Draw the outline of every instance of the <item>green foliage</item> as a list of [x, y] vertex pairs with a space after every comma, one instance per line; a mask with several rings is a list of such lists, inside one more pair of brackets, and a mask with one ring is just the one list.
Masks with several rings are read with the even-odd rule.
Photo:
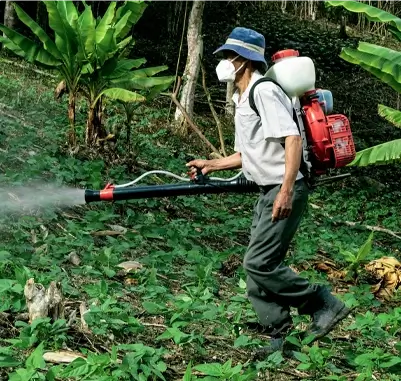
[[124, 2], [117, 9], [117, 2], [110, 3], [103, 17], [96, 19], [93, 14], [91, 6], [84, 3], [84, 10], [80, 14], [73, 1], [45, 1], [50, 27], [54, 33], [54, 42], [46, 33], [21, 7], [15, 4], [16, 12], [19, 18], [40, 41], [32, 41], [1, 24], [0, 29], [7, 37], [0, 37], [0, 41], [9, 49], [29, 62], [41, 66], [57, 70], [64, 81], [70, 95], [69, 114], [72, 137], [71, 143], [75, 145], [75, 99], [78, 93], [82, 91], [88, 102], [88, 113], [86, 139], [87, 145], [93, 145], [96, 137], [104, 138], [106, 134], [103, 127], [100, 115], [102, 97], [127, 103], [143, 102], [146, 97], [132, 90], [151, 89], [153, 97], [171, 84], [175, 77], [151, 78], [157, 73], [166, 69], [166, 67], [149, 68], [131, 71], [145, 63], [144, 59], [127, 59], [123, 57], [135, 42], [128, 35], [132, 27], [140, 18], [146, 7], [146, 3], [142, 1], [132, 1]]
[[[341, 298], [356, 309], [345, 322], [318, 344], [311, 345], [310, 338], [299, 339], [297, 329], [309, 323], [306, 317], [294, 315], [296, 329], [291, 332], [291, 342], [297, 346], [297, 357], [290, 359], [277, 352], [260, 361], [251, 360], [251, 351], [265, 344], [266, 338], [248, 327], [248, 323], [257, 321], [256, 315], [246, 296], [246, 277], [241, 266], [233, 265], [229, 274], [222, 267], [234, 253], [239, 264], [247, 245], [255, 195], [204, 195], [162, 199], [150, 199], [62, 208], [28, 208], [0, 214], [1, 247], [0, 252], [0, 299], [4, 315], [0, 313], [0, 378], [23, 380], [73, 380], [84, 379], [92, 381], [143, 380], [223, 380], [284, 379], [298, 367], [305, 379], [344, 381], [348, 376], [369, 379], [369, 373], [382, 380], [396, 380], [400, 371], [395, 357], [399, 357], [400, 310], [375, 300], [367, 284], [341, 284]], [[60, 114], [61, 105], [54, 101], [52, 91], [27, 69], [14, 74], [8, 65], [0, 77], [0, 102], [7, 105], [0, 110], [0, 182], [11, 194], [21, 185], [28, 187], [37, 180], [64, 186], [98, 189], [111, 179], [116, 183], [125, 182], [140, 175], [144, 169], [135, 168], [114, 156], [112, 165], [102, 159], [66, 155], [58, 149], [63, 140], [60, 127], [67, 119]], [[287, 256], [287, 261], [314, 282], [328, 283], [325, 274], [314, 270], [315, 263], [328, 258], [340, 266], [348, 265], [342, 253], [346, 249], [355, 256], [370, 237], [363, 224], [376, 225], [398, 232], [400, 205], [393, 202], [400, 197], [398, 189], [386, 188], [386, 192], [375, 192], [353, 178], [352, 183], [317, 189], [309, 201], [320, 209], [309, 208]], [[157, 109], [148, 104], [135, 109], [135, 142], [139, 148], [138, 161], [147, 167], [169, 170], [184, 175], [186, 154], [198, 148], [171, 136], [168, 130], [160, 128], [168, 113], [168, 109]], [[53, 280], [62, 282], [66, 303], [66, 320], [37, 319], [31, 324], [14, 320], [18, 313], [26, 311], [22, 287], [30, 277], [46, 286]], [[376, 231], [369, 256], [398, 255], [399, 239]], [[43, 353], [68, 349], [83, 356], [70, 363], [57, 365], [43, 361]], [[140, 262], [142, 267], [125, 275], [117, 265], [127, 260]], [[79, 307], [84, 300], [89, 310], [83, 315], [90, 331], [82, 331]], [[110, 119], [121, 123], [122, 117], [117, 108], [109, 107]], [[78, 266], [70, 262], [71, 252], [81, 258]], [[81, 128], [86, 120], [81, 111], [76, 117]], [[344, 221], [361, 221], [360, 225], [352, 227], [344, 225]], [[147, 180], [157, 183], [166, 179], [155, 176]], [[143, 60], [130, 71], [142, 70]], [[9, 200], [9, 195], [2, 192], [0, 201]], [[143, 88], [136, 91], [144, 96], [149, 89]], [[111, 231], [119, 235], [106, 235]], [[399, 303], [397, 294], [394, 303]]]
[[401, 161], [401, 139], [398, 139], [371, 147], [361, 151], [357, 152], [355, 159], [348, 166], [366, 166], [374, 164], [375, 165], [382, 165], [395, 163]]
[[[357, 49], [351, 48], [343, 48], [340, 55], [345, 61], [358, 65], [368, 72], [375, 76], [401, 94], [401, 78], [400, 74], [401, 53], [392, 49], [364, 42], [360, 42]], [[401, 140], [396, 140], [382, 144], [360, 151], [349, 166], [360, 166], [389, 164], [400, 161], [401, 157]], [[375, 7], [356, 1], [326, 1], [327, 4], [333, 6], [342, 6], [351, 12], [362, 13], [371, 21], [386, 23], [389, 29], [396, 39], [401, 40], [401, 19], [389, 13]], [[394, 121], [400, 113], [381, 105], [379, 105], [379, 113], [388, 120]]]
[[401, 112], [392, 108], [379, 104], [378, 107], [378, 111], [379, 115], [387, 120], [395, 126], [401, 128]]
[[367, 19], [373, 22], [379, 22], [388, 23], [390, 31], [396, 36], [400, 36], [401, 30], [401, 19], [394, 15], [381, 9], [362, 2], [356, 1], [336, 1], [326, 1], [325, 4], [332, 6], [342, 6], [349, 11], [356, 13], [361, 13], [365, 15]]
[[360, 267], [362, 262], [366, 260], [366, 258], [370, 253], [372, 249], [373, 235], [373, 231], [369, 236], [365, 243], [361, 246], [356, 254], [354, 254], [347, 250], [343, 251], [344, 258], [349, 264], [347, 268], [347, 276], [353, 277], [358, 274], [358, 267]]

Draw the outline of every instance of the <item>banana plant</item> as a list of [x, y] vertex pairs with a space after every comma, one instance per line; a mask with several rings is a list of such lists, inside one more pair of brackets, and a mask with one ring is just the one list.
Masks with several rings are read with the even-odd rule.
[[[132, 27], [140, 18], [147, 5], [142, 1], [126, 1], [117, 9], [117, 2], [111, 2], [106, 12], [102, 18], [95, 19], [90, 6], [83, 2], [84, 8], [81, 14], [72, 1], [44, 1], [48, 13], [49, 25], [53, 32], [55, 39], [50, 38], [41, 27], [14, 2], [14, 6], [18, 17], [30, 30], [37, 37], [38, 41], [34, 41], [0, 24], [0, 29], [4, 35], [0, 40], [4, 46], [29, 62], [47, 69], [56, 70], [65, 82], [69, 95], [68, 114], [70, 126], [69, 145], [76, 145], [75, 120], [75, 103], [82, 84], [82, 75], [95, 72], [110, 59], [119, 55], [128, 47], [132, 45], [132, 36], [128, 36]], [[100, 95], [124, 99], [126, 101], [140, 101], [138, 94], [124, 90], [118, 91], [111, 89]], [[94, 111], [98, 105], [91, 102], [90, 105]], [[88, 117], [92, 116], [90, 109]]]
[[[169, 87], [174, 80], [174, 76], [153, 77], [160, 72], [167, 70], [168, 66], [161, 66], [137, 69], [147, 61], [143, 58], [137, 59], [120, 59], [114, 56], [95, 69], [84, 73], [81, 78], [82, 87], [82, 91], [89, 103], [89, 113], [87, 121], [86, 140], [87, 145], [94, 145], [99, 139], [103, 139], [107, 134], [102, 125], [101, 115], [102, 101], [104, 97], [117, 101], [123, 105], [126, 112], [127, 120], [127, 140], [129, 143], [130, 135], [130, 126], [134, 111], [138, 104], [152, 99], [162, 91]], [[109, 134], [111, 138], [118, 138]]]
[[[138, 70], [131, 73], [131, 76], [126, 77], [122, 77], [119, 79], [115, 79], [117, 84], [129, 90], [138, 92], [145, 97], [147, 102], [151, 101], [162, 92], [166, 90], [171, 85], [175, 79], [175, 76], [171, 76], [153, 77], [157, 74], [168, 69], [168, 66], [157, 66]], [[125, 112], [126, 118], [125, 124], [126, 130], [126, 141], [128, 152], [131, 148], [131, 126], [136, 111], [140, 103], [126, 102], [120, 99], [118, 102], [122, 105]]]
[[[343, 48], [340, 55], [345, 61], [359, 66], [393, 88], [396, 92], [401, 93], [401, 53], [395, 50], [377, 45], [364, 42], [360, 42], [357, 49], [351, 48]], [[388, 164], [401, 161], [401, 139], [397, 139], [365, 149], [361, 151], [357, 152], [355, 159], [347, 165], [352, 166], [360, 166]], [[390, 13], [373, 6], [357, 1], [348, 0], [346, 1], [325, 1], [328, 6], [342, 6], [349, 11], [357, 13], [363, 13], [369, 21], [386, 23], [389, 30], [395, 38], [401, 41], [401, 19]], [[378, 104], [378, 114], [397, 127], [401, 127], [401, 112], [381, 104]]]

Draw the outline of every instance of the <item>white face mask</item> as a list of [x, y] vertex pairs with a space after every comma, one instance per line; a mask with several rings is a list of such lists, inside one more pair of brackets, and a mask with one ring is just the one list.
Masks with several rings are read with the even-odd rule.
[[234, 82], [236, 73], [243, 67], [246, 62], [246, 60], [236, 71], [232, 62], [236, 60], [239, 56], [238, 56], [231, 60], [225, 59], [224, 59], [220, 61], [216, 68], [216, 72], [219, 80], [221, 82]]

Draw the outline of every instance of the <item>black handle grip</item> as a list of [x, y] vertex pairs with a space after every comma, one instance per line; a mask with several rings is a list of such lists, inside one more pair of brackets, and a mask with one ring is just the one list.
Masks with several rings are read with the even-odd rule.
[[[198, 183], [202, 183], [203, 184], [207, 179], [207, 177], [203, 174], [201, 169], [195, 166], [193, 166], [197, 171], [194, 181]], [[186, 163], [190, 162], [191, 161], [195, 160], [195, 158], [191, 156], [186, 156]]]

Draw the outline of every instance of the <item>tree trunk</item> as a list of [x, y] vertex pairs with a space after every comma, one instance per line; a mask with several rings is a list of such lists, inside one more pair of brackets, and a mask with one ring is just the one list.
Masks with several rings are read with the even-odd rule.
[[75, 147], [77, 142], [76, 138], [75, 125], [75, 96], [74, 91], [70, 90], [69, 96], [68, 111], [68, 115], [70, 127], [70, 130], [68, 134], [68, 140], [69, 144], [71, 147]]
[[225, 111], [226, 115], [231, 116], [235, 115], [234, 114], [235, 106], [234, 108], [234, 103], [232, 99], [234, 92], [234, 84], [232, 83], [227, 83], [226, 98], [226, 102]]
[[11, 29], [14, 29], [16, 21], [16, 17], [15, 10], [13, 6], [12, 1], [7, 1], [5, 2], [4, 19], [4, 25]]
[[[202, 16], [205, 5], [205, 1], [194, 0], [189, 20], [187, 35], [187, 40], [188, 50], [187, 61], [183, 76], [184, 84], [180, 99], [181, 104], [191, 118], [193, 117], [194, 98], [196, 86], [200, 68], [200, 62], [203, 50], [203, 42], [201, 34], [202, 26]], [[181, 111], [177, 107], [175, 115], [176, 132], [181, 135], [186, 135], [188, 132], [188, 125]]]
[[64, 319], [64, 299], [61, 284], [52, 280], [47, 290], [41, 283], [35, 283], [34, 279], [30, 278], [26, 283], [24, 289], [24, 297], [25, 295], [29, 316], [29, 323], [38, 318], [45, 318], [49, 316], [53, 322], [59, 319]]
[[96, 143], [97, 139], [102, 139], [106, 137], [106, 132], [102, 123], [102, 103], [101, 98], [94, 107], [90, 107], [88, 113], [87, 123], [86, 128], [86, 143], [87, 147], [92, 146]]

